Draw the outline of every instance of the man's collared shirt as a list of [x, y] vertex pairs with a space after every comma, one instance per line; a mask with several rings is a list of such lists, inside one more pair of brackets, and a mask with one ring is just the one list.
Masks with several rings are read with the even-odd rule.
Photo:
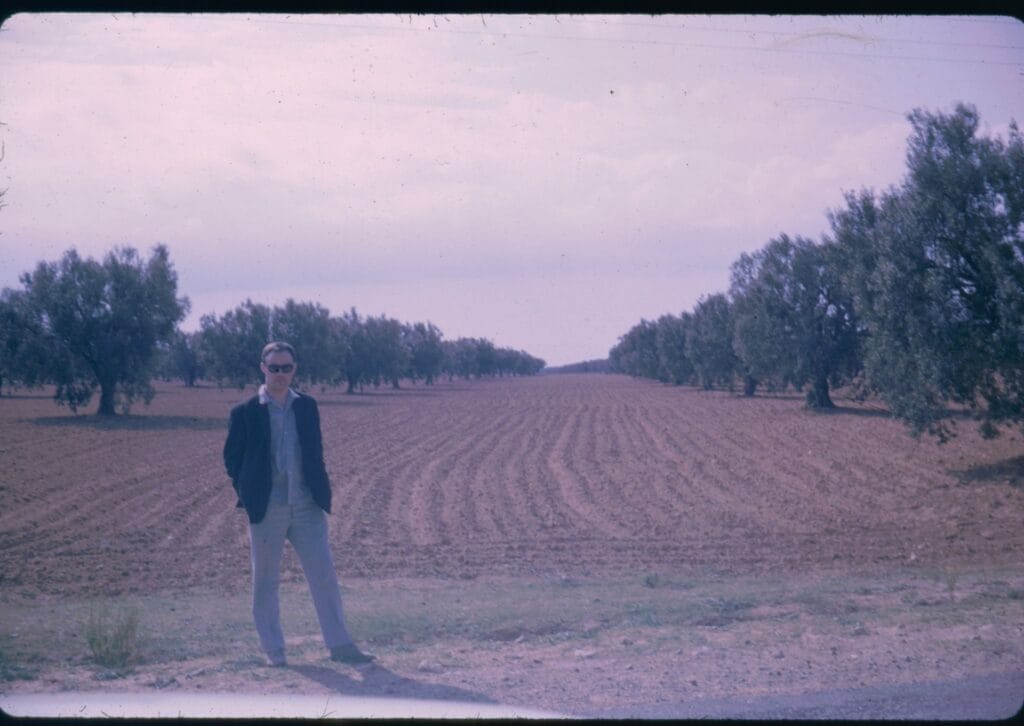
[[289, 387], [284, 407], [277, 403], [267, 392], [265, 384], [260, 386], [258, 393], [260, 404], [267, 406], [270, 421], [272, 477], [271, 501], [278, 504], [297, 504], [304, 500], [311, 499], [311, 494], [303, 481], [300, 444], [298, 438], [293, 402], [300, 396]]

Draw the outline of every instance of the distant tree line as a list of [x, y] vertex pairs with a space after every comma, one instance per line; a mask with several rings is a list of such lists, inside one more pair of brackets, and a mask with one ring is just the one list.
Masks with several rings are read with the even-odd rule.
[[607, 373], [611, 372], [610, 364], [607, 358], [603, 359], [595, 359], [554, 367], [547, 367], [542, 371], [544, 374], [573, 373]]
[[385, 317], [361, 317], [354, 308], [338, 317], [317, 303], [289, 301], [273, 308], [248, 300], [221, 316], [203, 315], [197, 332], [182, 332], [177, 326], [189, 310], [189, 299], [177, 296], [177, 278], [165, 246], [160, 245], [146, 261], [131, 247], [116, 248], [100, 261], [84, 259], [72, 248], [57, 262], [39, 262], [35, 270], [21, 275], [22, 288], [0, 291], [0, 387], [11, 382], [31, 387], [47, 384], [56, 385], [55, 400], [75, 410], [87, 404], [98, 389], [100, 394], [99, 415], [112, 415], [140, 399], [147, 403], [154, 397], [153, 378], [180, 378], [188, 387], [203, 379], [240, 388], [261, 378], [258, 353], [269, 340], [287, 340], [296, 346], [299, 359], [297, 382], [304, 385], [345, 383], [349, 392], [386, 384], [398, 389], [402, 379], [432, 384], [443, 375], [449, 379], [535, 375], [544, 367], [544, 361], [519, 350], [498, 347], [484, 337], [444, 340], [441, 331], [430, 322], [409, 324]]
[[1024, 138], [1013, 120], [1006, 139], [978, 135], [979, 115], [972, 105], [958, 104], [951, 114], [915, 110], [907, 116], [912, 126], [906, 154], [907, 172], [901, 183], [880, 193], [865, 189], [845, 194], [845, 206], [827, 213], [831, 231], [819, 241], [782, 234], [752, 254], [743, 253], [732, 265], [729, 291], [701, 297], [693, 310], [638, 323], [609, 351], [612, 370], [669, 383], [741, 390], [750, 397], [758, 388], [806, 390], [806, 404], [815, 409], [832, 407], [831, 388], [850, 383], [859, 396], [878, 395], [915, 436], [926, 431], [945, 441], [951, 434], [949, 404], [961, 404], [973, 414], [986, 438], [998, 434], [998, 426], [1024, 424]]
[[198, 332], [176, 333], [173, 339], [162, 347], [160, 373], [166, 378], [180, 378], [187, 386], [202, 378], [224, 385], [241, 387], [261, 377], [258, 357], [251, 354], [270, 340], [285, 340], [296, 346], [298, 358], [297, 381], [306, 385], [344, 383], [351, 393], [370, 385], [400, 388], [400, 380], [421, 381], [430, 386], [438, 379], [470, 378], [536, 375], [544, 366], [544, 361], [519, 350], [498, 347], [484, 337], [444, 340], [441, 330], [431, 322], [404, 323], [385, 316], [361, 317], [354, 308], [337, 317], [317, 303], [288, 300], [283, 305], [272, 307], [247, 300], [221, 316], [203, 315]]

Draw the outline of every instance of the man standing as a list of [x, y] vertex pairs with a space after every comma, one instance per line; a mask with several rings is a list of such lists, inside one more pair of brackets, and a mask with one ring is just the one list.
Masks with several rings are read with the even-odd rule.
[[332, 660], [355, 664], [370, 662], [375, 658], [358, 650], [345, 626], [341, 594], [329, 546], [326, 513], [330, 513], [331, 489], [324, 463], [320, 419], [315, 399], [290, 388], [297, 366], [294, 348], [287, 343], [273, 342], [263, 348], [260, 367], [266, 379], [256, 395], [231, 410], [229, 430], [223, 453], [225, 465], [239, 499], [237, 506], [245, 508], [249, 521], [253, 581], [252, 600], [254, 621], [261, 645], [271, 666], [286, 666], [279, 610], [279, 574], [285, 539], [291, 542], [299, 558], [311, 592], [325, 644], [330, 651]]

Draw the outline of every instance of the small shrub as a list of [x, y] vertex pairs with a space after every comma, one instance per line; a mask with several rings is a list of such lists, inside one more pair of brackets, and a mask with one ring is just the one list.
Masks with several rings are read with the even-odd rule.
[[943, 579], [945, 583], [949, 597], [950, 602], [955, 602], [956, 587], [958, 582], [958, 575], [954, 570], [943, 570]]
[[626, 612], [626, 616], [624, 624], [635, 626], [657, 627], [663, 624], [656, 610], [651, 605], [640, 603], [628, 603], [625, 608]]
[[724, 615], [733, 616], [753, 607], [757, 604], [756, 600], [749, 597], [735, 596], [737, 597], [727, 597], [711, 598], [707, 599], [707, 604], [714, 610]]
[[660, 575], [656, 573], [652, 573], [647, 575], [644, 579], [644, 583], [646, 587], [651, 588], [656, 588], [663, 584], [664, 584], [662, 579]]
[[108, 604], [93, 607], [85, 624], [85, 637], [93, 658], [99, 665], [114, 669], [125, 669], [137, 655], [139, 628], [138, 610], [133, 607], [112, 609]]
[[38, 678], [38, 671], [37, 669], [15, 664], [5, 664], [0, 664], [0, 679], [7, 682], [18, 680], [34, 680]]
[[8, 682], [16, 680], [35, 680], [38, 676], [38, 670], [34, 668], [28, 667], [11, 661], [8, 655], [4, 650], [0, 650], [0, 680]]

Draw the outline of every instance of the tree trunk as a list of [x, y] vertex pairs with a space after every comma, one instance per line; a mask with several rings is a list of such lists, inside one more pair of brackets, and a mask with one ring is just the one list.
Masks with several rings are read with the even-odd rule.
[[754, 396], [758, 383], [757, 379], [752, 376], [747, 375], [744, 379], [744, 396], [749, 397]]
[[830, 397], [827, 376], [823, 375], [819, 375], [815, 379], [811, 387], [806, 394], [806, 403], [809, 408], [816, 409], [829, 409], [834, 408], [834, 404]]
[[99, 408], [97, 414], [101, 416], [113, 416], [117, 414], [114, 407], [115, 397], [115, 384], [111, 383], [101, 383], [101, 391]]

